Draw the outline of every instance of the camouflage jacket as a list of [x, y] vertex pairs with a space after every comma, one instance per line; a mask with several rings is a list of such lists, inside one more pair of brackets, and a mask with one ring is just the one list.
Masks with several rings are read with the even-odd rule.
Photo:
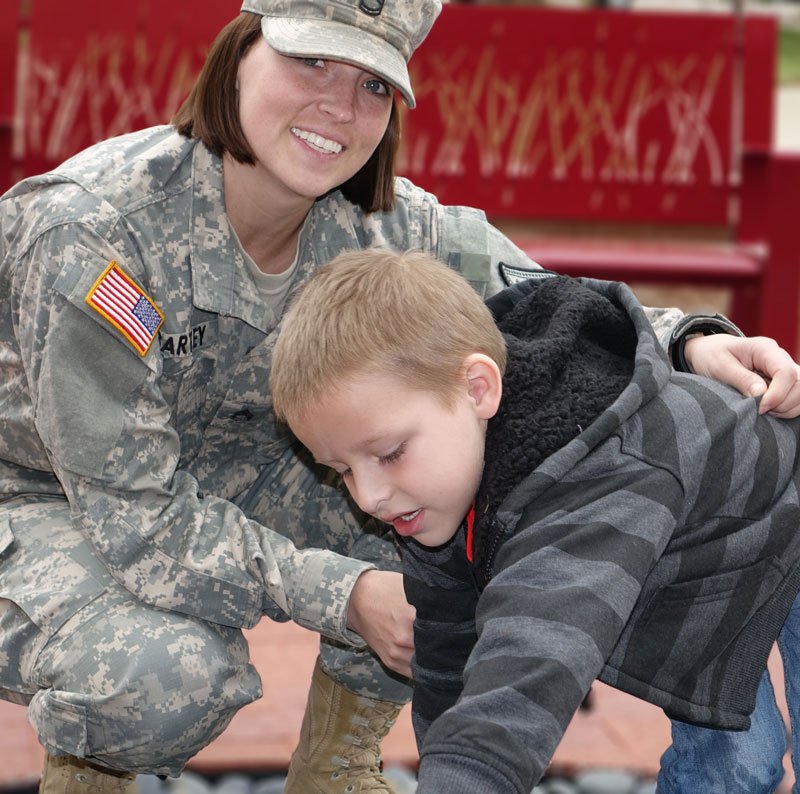
[[[0, 198], [0, 501], [22, 494], [69, 500], [73, 517], [117, 580], [144, 602], [227, 625], [251, 627], [264, 612], [354, 644], [361, 641], [346, 629], [347, 600], [355, 580], [370, 565], [323, 550], [299, 550], [286, 538], [249, 518], [241, 508], [260, 471], [286, 452], [293, 440], [272, 417], [267, 372], [279, 318], [260, 297], [225, 212], [221, 160], [165, 125], [105, 141], [72, 158], [53, 172], [24, 181]], [[461, 271], [483, 295], [502, 287], [498, 261], [526, 270], [535, 266], [475, 209], [441, 206], [434, 197], [404, 180], [398, 180], [396, 210], [366, 216], [336, 191], [316, 202], [300, 235], [294, 289], [319, 265], [345, 249], [373, 246], [430, 251]], [[0, 540], [11, 511], [0, 508]]]

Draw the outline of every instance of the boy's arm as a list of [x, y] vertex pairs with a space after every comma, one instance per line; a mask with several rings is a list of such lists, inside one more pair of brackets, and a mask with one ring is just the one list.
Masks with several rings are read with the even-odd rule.
[[432, 722], [454, 704], [461, 692], [464, 665], [475, 644], [475, 611], [478, 593], [465, 552], [463, 533], [458, 533], [450, 543], [439, 549], [425, 548], [411, 540], [401, 539], [404, 582], [406, 597], [416, 610], [414, 629], [415, 654], [412, 664], [412, 676], [414, 683], [412, 718], [417, 743], [420, 748], [426, 733]]
[[[457, 790], [461, 794], [526, 794], [540, 780], [569, 722], [610, 655], [636, 603], [644, 579], [675, 528], [674, 507], [681, 498], [680, 487], [670, 474], [656, 468], [638, 467], [629, 491], [612, 475], [589, 483], [555, 486], [542, 494], [512, 538], [505, 542], [497, 559], [494, 577], [482, 593], [477, 612], [478, 639], [465, 668], [463, 690], [457, 703], [431, 725], [421, 749], [418, 794]], [[637, 528], [633, 535], [622, 528]]]

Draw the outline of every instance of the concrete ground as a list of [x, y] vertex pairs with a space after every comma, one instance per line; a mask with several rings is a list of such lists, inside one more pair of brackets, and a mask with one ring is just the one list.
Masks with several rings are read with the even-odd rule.
[[[262, 699], [242, 709], [222, 735], [191, 762], [188, 771], [208, 777], [235, 773], [264, 776], [285, 771], [299, 732], [309, 682], [317, 651], [317, 637], [292, 623], [280, 624], [263, 621], [257, 628], [247, 633], [254, 663], [262, 674], [264, 693]], [[623, 770], [644, 781], [654, 779], [658, 769], [659, 758], [669, 743], [669, 723], [660, 709], [597, 682], [592, 689], [592, 708], [576, 714], [555, 755], [550, 772], [571, 779], [590, 770]], [[42, 751], [22, 707], [0, 701], [0, 791], [26, 793], [35, 789], [41, 767]], [[387, 767], [414, 769], [417, 757], [410, 721], [410, 708], [406, 707], [384, 743], [383, 759]], [[774, 655], [770, 662], [779, 702], [784, 703], [779, 659]], [[794, 779], [787, 758], [785, 764], [789, 772], [777, 794], [788, 794]]]

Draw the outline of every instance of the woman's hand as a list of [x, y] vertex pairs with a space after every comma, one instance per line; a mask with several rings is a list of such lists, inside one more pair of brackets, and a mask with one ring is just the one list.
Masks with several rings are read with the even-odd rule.
[[800, 415], [800, 367], [774, 340], [764, 337], [738, 337], [726, 334], [716, 334], [690, 339], [685, 343], [684, 354], [693, 372], [709, 377], [737, 388], [744, 395], [754, 397], [762, 395], [759, 413], [769, 412], [774, 416], [781, 418], [792, 418]]
[[348, 627], [360, 635], [388, 668], [407, 677], [411, 676], [411, 659], [414, 651], [413, 636], [413, 625], [415, 610], [405, 599], [402, 574], [388, 571], [368, 570], [359, 577], [351, 593], [348, 612]]

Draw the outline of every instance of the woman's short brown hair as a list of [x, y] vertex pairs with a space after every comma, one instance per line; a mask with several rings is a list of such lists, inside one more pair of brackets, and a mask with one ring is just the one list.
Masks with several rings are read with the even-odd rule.
[[[238, 162], [255, 165], [255, 156], [241, 128], [236, 87], [239, 64], [248, 50], [261, 36], [261, 15], [243, 12], [224, 27], [213, 42], [201, 71], [189, 95], [173, 117], [172, 123], [182, 135], [199, 139], [210, 151], [220, 157], [226, 152]], [[393, 103], [389, 121], [381, 142], [361, 170], [339, 187], [347, 199], [367, 212], [390, 211], [394, 205], [394, 165], [400, 138], [400, 117], [395, 103]]]

